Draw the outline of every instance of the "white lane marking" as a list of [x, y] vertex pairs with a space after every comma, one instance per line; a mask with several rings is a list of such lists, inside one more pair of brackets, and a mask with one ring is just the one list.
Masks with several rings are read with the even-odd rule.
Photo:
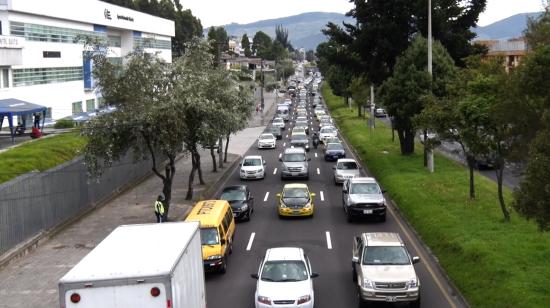
[[317, 153], [314, 153], [316, 158], [318, 157]]
[[250, 251], [252, 246], [253, 241], [255, 237], [255, 232], [252, 232], [250, 236], [250, 239], [249, 239], [247, 247], [246, 246], [246, 251]]
[[269, 196], [269, 192], [266, 192], [264, 199], [264, 202], [266, 202]]
[[320, 175], [320, 170], [321, 169], [317, 168], [317, 174]]
[[288, 138], [288, 136], [287, 134], [285, 138]]
[[280, 153], [279, 156], [280, 159], [282, 157], [282, 153]]
[[287, 146], [286, 145], [286, 141], [284, 144], [283, 142], [283, 147]]
[[321, 201], [324, 201], [324, 195], [323, 191], [320, 191], [320, 195]]
[[328, 249], [332, 249], [332, 246], [330, 232], [328, 231], [326, 231], [326, 235], [327, 247]]
[[273, 174], [274, 176], [277, 172], [277, 168], [275, 168], [273, 172]]

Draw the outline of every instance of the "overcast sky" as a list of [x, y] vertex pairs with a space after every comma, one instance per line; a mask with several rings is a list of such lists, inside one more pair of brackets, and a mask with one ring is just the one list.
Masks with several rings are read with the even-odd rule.
[[[352, 4], [347, 0], [234, 0], [230, 1], [224, 0], [181, 0], [183, 7], [191, 9], [194, 15], [201, 19], [203, 27], [208, 27], [214, 25], [224, 25], [234, 22], [243, 24], [266, 19], [270, 19], [289, 16], [307, 12], [333, 12], [344, 13], [348, 11], [352, 8]], [[542, 0], [488, 0], [488, 4], [485, 12], [480, 15], [479, 25], [483, 26], [518, 13], [541, 11], [543, 7]]]

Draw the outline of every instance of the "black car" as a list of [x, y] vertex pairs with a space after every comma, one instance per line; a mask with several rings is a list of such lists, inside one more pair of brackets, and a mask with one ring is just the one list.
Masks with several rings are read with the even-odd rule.
[[341, 143], [328, 143], [325, 149], [325, 153], [324, 157], [326, 161], [332, 160], [334, 161], [340, 158], [345, 158], [346, 154], [344, 149]]
[[301, 147], [308, 151], [310, 150], [309, 141], [307, 135], [303, 134], [298, 134], [294, 135], [293, 133], [290, 143], [291, 147]]
[[274, 126], [270, 126], [266, 131], [266, 133], [272, 133], [278, 141], [282, 139], [282, 129], [280, 127]]
[[233, 186], [229, 186], [224, 188], [219, 198], [221, 200], [227, 200], [232, 208], [235, 220], [240, 221], [249, 221], [251, 216], [254, 210], [254, 199], [246, 185], [237, 185]]

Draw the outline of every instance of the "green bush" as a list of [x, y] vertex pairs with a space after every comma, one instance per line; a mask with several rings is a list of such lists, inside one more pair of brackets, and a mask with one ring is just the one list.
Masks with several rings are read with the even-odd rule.
[[55, 122], [57, 123], [54, 124], [54, 128], [59, 129], [72, 128], [75, 126], [73, 121], [69, 119], [61, 119]]

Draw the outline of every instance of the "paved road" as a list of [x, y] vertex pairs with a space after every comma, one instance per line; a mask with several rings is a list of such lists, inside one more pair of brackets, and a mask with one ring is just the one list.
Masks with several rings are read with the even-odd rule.
[[[351, 260], [352, 237], [363, 232], [374, 232], [379, 231], [400, 233], [412, 255], [419, 255], [422, 261], [415, 266], [422, 284], [422, 307], [462, 307], [461, 303], [451, 295], [450, 288], [446, 281], [439, 273], [435, 265], [406, 224], [396, 214], [392, 207], [385, 223], [366, 221], [354, 223], [347, 223], [342, 207], [341, 198], [341, 186], [335, 186], [332, 177], [332, 163], [324, 161], [321, 150], [311, 150], [310, 177], [307, 183], [312, 191], [316, 193], [314, 218], [280, 220], [277, 215], [275, 194], [281, 191], [284, 184], [292, 181], [280, 181], [278, 157], [289, 140], [284, 138], [278, 142], [276, 150], [257, 150], [254, 145], [248, 149], [247, 155], [262, 155], [267, 161], [267, 177], [263, 180], [245, 182], [250, 188], [255, 198], [255, 211], [250, 222], [238, 223], [236, 231], [233, 253], [228, 260], [228, 269], [226, 275], [208, 274], [206, 278], [208, 308], [237, 307], [254, 307], [255, 280], [250, 277], [251, 272], [255, 274], [267, 248], [281, 246], [295, 246], [302, 247], [310, 257], [314, 272], [321, 274], [314, 282], [316, 307], [357, 307], [355, 287], [352, 281]], [[237, 169], [222, 186], [241, 183]], [[289, 131], [287, 123], [286, 135]]]

